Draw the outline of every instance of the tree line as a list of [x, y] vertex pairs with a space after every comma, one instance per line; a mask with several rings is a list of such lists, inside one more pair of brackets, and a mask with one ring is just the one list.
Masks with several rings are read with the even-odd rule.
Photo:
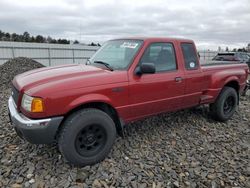
[[[4, 32], [0, 30], [0, 41], [6, 41], [23, 42], [27, 42], [40, 43], [44, 43], [61, 44], [70, 44], [70, 40], [64, 39], [58, 38], [60, 39], [55, 39], [49, 36], [47, 37], [45, 37], [41, 35], [32, 36], [26, 31], [22, 34], [13, 33], [5, 32]], [[92, 42], [93, 43], [87, 44], [90, 46], [100, 46], [100, 44], [98, 42], [97, 44]], [[80, 41], [77, 40], [73, 41], [73, 44], [79, 44], [79, 42]]]

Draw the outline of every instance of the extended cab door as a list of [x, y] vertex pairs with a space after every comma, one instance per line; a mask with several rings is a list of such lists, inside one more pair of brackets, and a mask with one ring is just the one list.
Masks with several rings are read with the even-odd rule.
[[200, 102], [202, 92], [206, 86], [206, 81], [204, 80], [205, 78], [202, 71], [199, 63], [198, 54], [195, 47], [194, 43], [190, 42], [181, 42], [180, 45], [180, 51], [182, 52], [184, 68], [185, 75], [184, 73], [185, 89], [185, 96], [183, 102], [183, 107], [190, 107], [198, 105]]
[[182, 102], [182, 98], [184, 93], [184, 83], [182, 79], [183, 75], [182, 69], [179, 68], [178, 64], [178, 60], [176, 54], [176, 49], [174, 44], [170, 42], [154, 42], [148, 44], [142, 55], [139, 60], [137, 66], [144, 63], [155, 63], [156, 73], [152, 74], [147, 74], [137, 75], [133, 72], [130, 76], [129, 81], [129, 101], [131, 109], [131, 119], [137, 119], [148, 115], [155, 114], [160, 112], [164, 112], [180, 108]]

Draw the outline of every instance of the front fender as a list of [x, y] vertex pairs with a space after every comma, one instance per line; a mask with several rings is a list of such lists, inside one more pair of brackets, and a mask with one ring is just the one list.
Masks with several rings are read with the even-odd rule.
[[68, 106], [68, 111], [72, 111], [71, 110], [76, 108], [80, 106], [88, 103], [99, 102], [105, 103], [111, 105], [109, 106], [113, 106], [111, 102], [111, 99], [104, 95], [100, 94], [86, 94], [88, 95], [84, 95], [73, 100]]

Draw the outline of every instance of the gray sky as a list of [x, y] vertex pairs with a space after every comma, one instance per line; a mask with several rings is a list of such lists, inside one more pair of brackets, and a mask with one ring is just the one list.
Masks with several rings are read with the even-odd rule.
[[216, 49], [219, 45], [223, 47], [228, 46], [231, 48], [246, 46], [250, 41], [250, 0], [0, 0], [0, 29], [6, 32], [11, 32], [22, 33], [27, 30], [31, 35], [37, 35], [39, 34], [56, 38], [67, 38], [72, 40], [76, 39], [85, 42], [101, 42], [110, 39], [119, 37], [132, 36], [180, 37], [193, 39], [198, 45], [199, 49], [209, 48]]

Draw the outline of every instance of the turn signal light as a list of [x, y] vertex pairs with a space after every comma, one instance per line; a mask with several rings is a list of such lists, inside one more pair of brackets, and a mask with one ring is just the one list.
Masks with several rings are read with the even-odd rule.
[[43, 102], [41, 98], [33, 98], [31, 108], [31, 112], [43, 112], [44, 108], [43, 110]]

